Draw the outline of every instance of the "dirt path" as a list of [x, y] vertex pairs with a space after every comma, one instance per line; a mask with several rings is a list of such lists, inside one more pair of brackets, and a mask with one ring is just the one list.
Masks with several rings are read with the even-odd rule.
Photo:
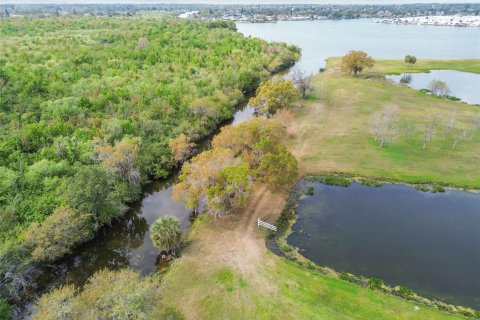
[[[247, 280], [249, 288], [259, 288], [267, 295], [276, 295], [278, 288], [267, 280], [267, 273], [275, 264], [273, 257], [266, 253], [267, 249], [265, 245], [265, 230], [257, 228], [257, 217], [272, 224], [283, 210], [285, 198], [282, 194], [273, 193], [264, 186], [257, 186], [247, 207], [234, 214], [214, 220], [210, 219], [197, 230], [193, 228], [189, 238], [192, 240], [179, 262], [166, 276], [165, 281], [164, 295], [167, 302], [176, 305], [185, 315], [187, 319], [201, 319], [206, 316], [202, 314], [203, 308], [199, 299], [209, 294], [216, 296], [219, 290], [218, 283], [215, 277], [219, 270], [230, 270], [237, 276]], [[239, 304], [245, 304], [252, 303], [249, 296], [244, 296]]]

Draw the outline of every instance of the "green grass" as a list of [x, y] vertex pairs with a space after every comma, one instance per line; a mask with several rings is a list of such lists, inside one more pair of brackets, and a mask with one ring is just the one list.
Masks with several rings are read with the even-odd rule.
[[[251, 266], [258, 269], [252, 272], [243, 272], [230, 266], [230, 262], [221, 259], [214, 261], [204, 261], [204, 253], [210, 249], [205, 246], [208, 242], [199, 245], [194, 239], [194, 247], [188, 249], [184, 257], [169, 271], [164, 280], [163, 303], [176, 306], [185, 314], [187, 319], [335, 319], [464, 319], [463, 317], [450, 315], [416, 303], [355, 285], [348, 282], [323, 275], [316, 271], [305, 269], [294, 263], [265, 251], [262, 265]], [[219, 225], [207, 223], [197, 228], [197, 236], [203, 238], [213, 236], [220, 241], [225, 234]]]
[[[469, 130], [473, 127], [473, 119], [480, 111], [478, 107], [433, 97], [407, 87], [390, 85], [380, 78], [353, 77], [342, 74], [332, 69], [315, 77], [316, 100], [307, 102], [304, 108], [292, 109], [290, 117], [276, 116], [279, 120], [285, 123], [292, 133], [288, 138], [288, 145], [297, 156], [301, 173], [309, 175], [341, 172], [366, 177], [417, 183], [447, 184], [471, 188], [480, 188], [480, 129], [470, 138], [460, 142], [455, 149], [452, 149], [453, 141], [464, 129]], [[411, 136], [405, 136], [399, 128], [396, 140], [381, 149], [371, 134], [374, 118], [381, 115], [387, 107], [395, 108], [396, 127], [401, 128], [407, 125], [414, 126]], [[438, 117], [433, 141], [422, 149], [424, 133], [432, 116]], [[448, 134], [444, 134], [445, 124], [453, 109], [456, 114], [454, 127]], [[381, 60], [376, 63], [377, 70], [392, 70], [392, 62]], [[429, 65], [448, 65], [452, 61], [438, 61]], [[459, 69], [464, 65], [463, 61], [456, 68], [452, 65], [453, 69]], [[300, 153], [297, 146], [303, 146]]]
[[[376, 62], [373, 68], [365, 70], [366, 74], [379, 74], [377, 73], [386, 74], [399, 74], [407, 72], [409, 73], [428, 72], [431, 70], [454, 70], [475, 73], [480, 73], [480, 59], [445, 60], [418, 59], [416, 63], [411, 67], [406, 67], [406, 66], [403, 60], [383, 59], [375, 59]], [[340, 57], [335, 57], [327, 59], [327, 65], [329, 69], [339, 67], [341, 59]]]

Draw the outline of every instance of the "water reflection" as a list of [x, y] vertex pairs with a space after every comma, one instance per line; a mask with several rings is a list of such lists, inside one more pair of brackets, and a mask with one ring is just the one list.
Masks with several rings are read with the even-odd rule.
[[416, 89], [428, 89], [433, 81], [440, 81], [445, 83], [448, 87], [449, 95], [459, 98], [463, 101], [470, 104], [480, 104], [480, 75], [472, 73], [449, 70], [433, 70], [428, 73], [417, 73], [397, 75], [388, 75], [386, 78], [395, 82], [396, 83], [405, 83], [410, 87]]
[[412, 77], [411, 74], [403, 74], [400, 79], [399, 82], [403, 84], [408, 84], [412, 81]]
[[325, 67], [325, 59], [329, 57], [342, 56], [350, 50], [364, 50], [375, 58], [386, 58], [403, 59], [406, 54], [411, 54], [420, 59], [456, 59], [479, 58], [480, 39], [477, 28], [461, 28], [434, 26], [400, 25], [377, 24], [374, 19], [354, 19], [352, 20], [280, 21], [276, 23], [237, 23], [238, 31], [248, 36], [258, 37], [270, 41], [280, 41], [299, 46], [302, 50], [302, 57], [297, 65], [308, 73], [317, 73], [321, 67]]
[[[61, 284], [73, 284], [82, 287], [88, 278], [96, 272], [104, 268], [113, 269], [128, 267], [135, 269], [145, 275], [160, 270], [168, 264], [160, 259], [160, 249], [153, 246], [150, 236], [149, 226], [158, 219], [166, 215], [173, 215], [179, 219], [182, 231], [186, 231], [191, 226], [190, 211], [181, 204], [172, 200], [172, 187], [178, 180], [178, 172], [174, 172], [169, 179], [153, 182], [142, 189], [142, 200], [131, 205], [125, 216], [101, 230], [93, 240], [75, 249], [73, 253], [59, 262], [44, 267], [38, 282], [38, 295]], [[246, 121], [254, 115], [254, 109], [247, 104], [249, 95], [245, 102], [241, 104], [235, 114], [233, 120], [224, 124], [236, 124]], [[206, 138], [198, 146], [200, 151], [210, 148], [210, 139]], [[218, 133], [220, 129], [213, 133]]]
[[444, 193], [436, 193], [422, 192], [406, 185], [386, 185], [379, 188], [369, 187], [354, 183], [348, 188], [337, 187], [310, 182], [306, 185], [314, 187], [314, 195], [300, 200], [297, 209], [298, 218], [287, 241], [300, 249], [303, 255], [321, 265], [329, 266], [339, 271], [344, 271], [363, 276], [380, 278], [390, 285], [404, 285], [425, 296], [439, 298], [450, 303], [469, 306], [480, 309], [480, 194], [448, 190]]

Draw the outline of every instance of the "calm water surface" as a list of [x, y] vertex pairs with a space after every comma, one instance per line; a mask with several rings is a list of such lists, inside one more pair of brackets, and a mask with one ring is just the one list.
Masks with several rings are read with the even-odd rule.
[[415, 55], [417, 58], [446, 59], [480, 58], [480, 28], [462, 28], [433, 26], [399, 25], [375, 23], [373, 19], [359, 19], [355, 20], [295, 21], [282, 21], [275, 23], [237, 23], [237, 27], [240, 32], [248, 36], [258, 37], [270, 41], [281, 41], [299, 46], [302, 50], [302, 57], [298, 64], [300, 68], [315, 74], [320, 68], [325, 66], [324, 59], [334, 56], [341, 56], [350, 50], [364, 50], [374, 57], [379, 58], [403, 58], [407, 54]]
[[[433, 70], [428, 73], [414, 73], [406, 75], [410, 80], [406, 84], [410, 87], [416, 89], [428, 88], [430, 83], [434, 80], [444, 81], [450, 90], [449, 95], [460, 98], [463, 101], [470, 104], [480, 104], [480, 74], [469, 73], [451, 70]], [[386, 77], [398, 84], [405, 75], [390, 75]]]
[[[353, 20], [351, 21], [325, 21], [281, 22], [274, 24], [237, 24], [239, 31], [249, 35], [275, 41], [283, 41], [300, 46], [304, 50], [299, 66], [309, 72], [316, 72], [323, 66], [325, 57], [342, 55], [350, 49], [363, 49], [375, 57], [396, 58], [402, 57], [406, 54], [413, 54], [420, 58], [424, 57], [435, 58], [479, 58], [479, 31], [473, 28], [449, 28], [425, 26], [403, 26], [376, 24], [369, 20]], [[72, 255], [52, 266], [47, 270], [37, 293], [41, 293], [49, 288], [64, 283], [72, 283], [82, 286], [87, 278], [101, 268], [112, 268], [131, 267], [145, 274], [155, 271], [159, 265], [158, 256], [160, 251], [152, 245], [149, 236], [149, 226], [157, 219], [167, 214], [174, 215], [180, 219], [183, 231], [190, 226], [189, 211], [181, 205], [171, 200], [172, 185], [176, 178], [174, 177], [166, 181], [154, 183], [145, 189], [145, 193], [140, 202], [132, 206], [125, 218], [114, 223], [111, 228], [107, 228], [92, 241], [76, 249]], [[235, 116], [233, 123], [237, 124], [252, 117], [254, 110], [245, 105]]]
[[[166, 265], [159, 259], [160, 249], [153, 246], [150, 237], [150, 225], [158, 219], [166, 215], [172, 215], [178, 218], [180, 222], [180, 227], [184, 231], [191, 226], [190, 210], [171, 199], [173, 185], [178, 181], [178, 172], [173, 172], [170, 178], [154, 182], [143, 188], [142, 200], [131, 205], [124, 217], [112, 223], [111, 227], [105, 227], [94, 239], [75, 249], [72, 254], [53, 264], [44, 267], [38, 281], [37, 289], [33, 296], [17, 308], [15, 312], [15, 319], [29, 319], [34, 309], [33, 301], [36, 295], [42, 294], [52, 288], [67, 284], [74, 284], [82, 288], [88, 278], [98, 271], [105, 268], [112, 269], [118, 269], [128, 267], [136, 270], [145, 275], [161, 269]], [[254, 110], [244, 102], [239, 107], [230, 123], [239, 124], [254, 116]], [[200, 151], [209, 147], [211, 139], [207, 138], [199, 144]]]
[[315, 190], [314, 195], [301, 199], [297, 209], [298, 219], [288, 239], [289, 243], [299, 248], [304, 256], [321, 265], [332, 267], [336, 270], [371, 277], [381, 278], [390, 285], [405, 285], [423, 296], [438, 298], [450, 303], [469, 306], [480, 310], [480, 194], [448, 190], [444, 193], [424, 193], [408, 186], [387, 184], [379, 188], [365, 186], [355, 183], [346, 188], [308, 182]]

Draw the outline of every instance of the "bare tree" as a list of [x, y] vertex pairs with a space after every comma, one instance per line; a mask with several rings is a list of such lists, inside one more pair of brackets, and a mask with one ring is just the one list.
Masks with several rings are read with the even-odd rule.
[[298, 68], [295, 68], [292, 72], [292, 73], [291, 77], [294, 84], [296, 85], [302, 96], [302, 98], [305, 98], [308, 91], [311, 90], [311, 86], [312, 76], [311, 74], [307, 75], [304, 71]]
[[399, 128], [399, 130], [404, 139], [407, 140], [413, 137], [416, 131], [416, 126], [414, 122], [412, 121], [405, 121], [407, 122], [403, 122]]
[[372, 123], [372, 134], [375, 140], [379, 142], [379, 146], [382, 148], [387, 143], [395, 141], [397, 134], [397, 129], [395, 123], [395, 116], [396, 110], [394, 106], [390, 106], [385, 108], [383, 112], [375, 117]]
[[452, 144], [452, 149], [455, 149], [456, 145], [461, 141], [466, 139], [468, 135], [466, 129], [465, 129], [461, 131], [455, 139], [453, 145]]
[[446, 82], [439, 80], [435, 80], [435, 79], [431, 81], [428, 88], [431, 92], [434, 95], [442, 97], [446, 97], [450, 92], [450, 90]]
[[453, 107], [452, 111], [446, 120], [445, 124], [443, 137], [443, 141], [445, 141], [446, 137], [450, 132], [453, 128], [454, 126], [456, 114], [456, 109], [454, 108]]
[[423, 145], [423, 149], [425, 149], [426, 148], [428, 143], [430, 143], [433, 139], [433, 137], [435, 129], [435, 125], [437, 121], [437, 117], [436, 116], [432, 116], [430, 119], [430, 120], [425, 129], [424, 134]]
[[480, 113], [479, 113], [475, 115], [473, 121], [473, 127], [470, 133], [470, 140], [472, 140], [475, 134], [480, 128]]

